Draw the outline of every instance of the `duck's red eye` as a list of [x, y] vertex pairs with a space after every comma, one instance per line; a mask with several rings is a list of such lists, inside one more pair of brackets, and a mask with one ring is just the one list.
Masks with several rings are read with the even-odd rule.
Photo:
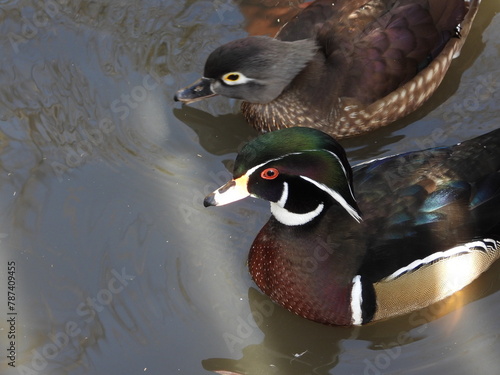
[[267, 168], [261, 172], [261, 177], [264, 179], [270, 180], [274, 179], [279, 175], [279, 171], [275, 168]]

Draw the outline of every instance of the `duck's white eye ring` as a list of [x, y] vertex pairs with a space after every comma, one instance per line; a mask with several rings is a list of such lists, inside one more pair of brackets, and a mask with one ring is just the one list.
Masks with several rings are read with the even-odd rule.
[[244, 84], [248, 82], [254, 80], [252, 79], [247, 77], [243, 74], [239, 72], [231, 72], [224, 74], [222, 77], [223, 82], [228, 85], [235, 85]]

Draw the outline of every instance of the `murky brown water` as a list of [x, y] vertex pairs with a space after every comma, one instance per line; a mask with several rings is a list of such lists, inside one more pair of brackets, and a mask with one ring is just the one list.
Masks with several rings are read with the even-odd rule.
[[[252, 33], [265, 33], [282, 23], [288, 9], [273, 9], [273, 14], [253, 5], [263, 3], [274, 5], [277, 1], [247, 1], [239, 5], [228, 0], [206, 1], [84, 1], [52, 0], [44, 2], [0, 1], [0, 366], [1, 374], [206, 374], [219, 369], [247, 374], [497, 374], [500, 363], [500, 264], [496, 264], [482, 278], [450, 299], [407, 316], [361, 328], [326, 327], [301, 319], [274, 305], [254, 287], [245, 266], [248, 247], [269, 215], [267, 203], [251, 199], [221, 209], [203, 209], [202, 198], [230, 176], [226, 169], [240, 144], [255, 135], [238, 114], [238, 103], [219, 97], [183, 109], [172, 101], [175, 90], [199, 77], [206, 55], [219, 44]], [[500, 1], [484, 0], [461, 57], [455, 61], [441, 88], [420, 111], [394, 125], [368, 135], [343, 142], [353, 162], [426, 147], [452, 144], [499, 127], [500, 101]], [[9, 366], [10, 341], [15, 341], [15, 369]], [[8, 304], [9, 266], [14, 299]]]

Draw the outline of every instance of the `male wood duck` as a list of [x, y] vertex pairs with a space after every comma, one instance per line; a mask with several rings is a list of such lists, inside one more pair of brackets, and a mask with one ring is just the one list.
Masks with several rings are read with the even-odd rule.
[[431, 96], [443, 79], [453, 57], [458, 55], [477, 11], [479, 0], [317, 0], [312, 2], [278, 32], [275, 38], [260, 36], [248, 37], [227, 43], [210, 54], [206, 62], [203, 78], [176, 93], [175, 100], [188, 103], [219, 94], [230, 98], [243, 99], [242, 112], [248, 122], [260, 131], [269, 131], [292, 126], [304, 126], [317, 128], [337, 138], [353, 136], [381, 127], [416, 110]]
[[205, 198], [204, 206], [223, 205], [251, 196], [270, 201], [272, 216], [256, 237], [250, 250], [248, 264], [253, 279], [262, 291], [279, 304], [304, 318], [330, 325], [359, 325], [404, 314], [439, 301], [461, 289], [476, 278], [500, 257], [500, 129], [454, 146], [411, 152], [360, 164], [351, 169], [343, 148], [331, 137], [316, 129], [296, 127], [264, 134], [247, 144], [237, 156], [232, 180]]

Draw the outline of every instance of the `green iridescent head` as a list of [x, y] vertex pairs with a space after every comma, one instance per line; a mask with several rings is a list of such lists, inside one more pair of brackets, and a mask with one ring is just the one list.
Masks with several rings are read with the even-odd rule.
[[[236, 158], [233, 176], [233, 180], [209, 196], [206, 201], [207, 206], [225, 204], [250, 195], [271, 201], [271, 211], [277, 219], [287, 225], [297, 225], [308, 222], [317, 216], [327, 207], [333, 204], [340, 204], [354, 218], [359, 221], [360, 215], [352, 191], [352, 171], [342, 147], [331, 137], [321, 131], [309, 128], [300, 128], [294, 127], [264, 134], [245, 145]], [[237, 190], [245, 194], [231, 195]], [[222, 198], [225, 193], [228, 199]]]

